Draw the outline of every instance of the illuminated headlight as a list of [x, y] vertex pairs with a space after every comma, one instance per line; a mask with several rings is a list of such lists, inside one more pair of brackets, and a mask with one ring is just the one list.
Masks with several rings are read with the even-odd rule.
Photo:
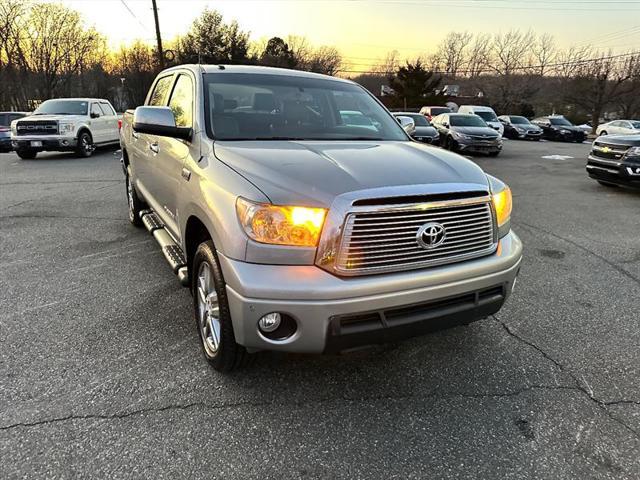
[[326, 209], [295, 206], [279, 206], [268, 204], [255, 203], [239, 197], [236, 203], [236, 208], [239, 221], [247, 235], [255, 241], [268, 244], [313, 247], [317, 246], [326, 214]]
[[59, 133], [62, 134], [72, 133], [74, 129], [74, 124], [70, 123], [60, 123], [59, 126]]
[[633, 147], [629, 148], [625, 154], [625, 157], [640, 157], [640, 147], [636, 146], [637, 147]]
[[487, 175], [490, 185], [492, 200], [496, 216], [496, 221], [499, 233], [499, 237], [502, 237], [508, 233], [510, 229], [510, 218], [512, 210], [512, 196], [510, 188], [501, 181], [494, 177]]

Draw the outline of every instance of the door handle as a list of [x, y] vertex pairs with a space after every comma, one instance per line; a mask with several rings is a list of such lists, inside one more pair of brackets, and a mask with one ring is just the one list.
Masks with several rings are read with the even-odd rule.
[[160, 153], [159, 152], [159, 147], [158, 143], [153, 143], [149, 145], [149, 149], [156, 154]]
[[133, 130], [132, 130], [131, 134], [134, 139], [138, 139], [139, 138], [139, 134]]

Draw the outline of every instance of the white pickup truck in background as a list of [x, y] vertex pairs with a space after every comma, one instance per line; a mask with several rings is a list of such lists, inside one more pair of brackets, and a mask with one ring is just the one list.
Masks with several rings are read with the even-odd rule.
[[32, 115], [12, 122], [11, 129], [12, 147], [21, 159], [33, 159], [40, 151], [75, 151], [79, 156], [89, 157], [97, 146], [119, 143], [118, 116], [108, 100], [91, 98], [67, 98], [46, 100], [36, 109]]

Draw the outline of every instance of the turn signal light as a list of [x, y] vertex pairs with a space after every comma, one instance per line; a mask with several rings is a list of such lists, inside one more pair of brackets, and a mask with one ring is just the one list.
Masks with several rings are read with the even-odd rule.
[[511, 191], [509, 187], [505, 185], [505, 188], [497, 193], [493, 194], [492, 198], [496, 214], [498, 227], [502, 226], [509, 221], [512, 210], [512, 196]]

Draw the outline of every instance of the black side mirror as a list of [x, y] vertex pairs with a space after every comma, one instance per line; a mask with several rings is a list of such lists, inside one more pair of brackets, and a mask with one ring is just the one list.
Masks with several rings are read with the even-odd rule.
[[146, 106], [136, 108], [132, 127], [135, 132], [168, 137], [191, 141], [193, 133], [192, 127], [180, 127], [176, 126], [175, 117], [172, 110], [168, 107], [155, 107]]
[[90, 114], [90, 118], [94, 118], [93, 119], [101, 117], [100, 116], [100, 114], [96, 112], [91, 112]]

